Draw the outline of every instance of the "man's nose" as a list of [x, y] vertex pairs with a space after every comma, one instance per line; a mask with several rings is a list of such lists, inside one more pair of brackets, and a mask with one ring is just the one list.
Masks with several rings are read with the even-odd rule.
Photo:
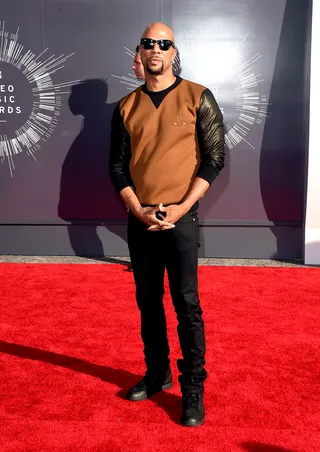
[[160, 53], [161, 51], [160, 47], [159, 47], [158, 43], [155, 43], [154, 47], [152, 49], [152, 53]]

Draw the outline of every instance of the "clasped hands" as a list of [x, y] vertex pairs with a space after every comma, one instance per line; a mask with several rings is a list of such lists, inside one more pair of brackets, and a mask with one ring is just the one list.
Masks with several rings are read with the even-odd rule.
[[[171, 229], [175, 227], [175, 224], [186, 212], [185, 208], [182, 205], [174, 204], [164, 207], [161, 202], [158, 206], [152, 207], [142, 207], [137, 214], [137, 217], [144, 223], [148, 226], [148, 231], [161, 231]], [[161, 219], [157, 218], [156, 213]]]

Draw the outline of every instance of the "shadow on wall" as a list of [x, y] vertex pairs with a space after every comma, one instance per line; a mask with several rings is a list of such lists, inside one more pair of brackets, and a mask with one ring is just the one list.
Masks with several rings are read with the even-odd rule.
[[62, 167], [58, 213], [59, 217], [68, 222], [68, 231], [71, 245], [76, 255], [81, 256], [103, 256], [108, 253], [104, 248], [97, 232], [98, 226], [104, 226], [126, 241], [126, 228], [108, 225], [107, 220], [126, 220], [127, 216], [126, 209], [111, 183], [108, 170], [110, 147], [110, 132], [112, 116], [116, 103], [107, 104], [108, 88], [106, 81], [99, 79], [90, 79], [73, 86], [68, 102], [70, 110], [73, 115], [83, 115], [83, 120], [81, 130], [73, 142], [68, 152]]
[[310, 0], [303, 2], [287, 2], [284, 17], [280, 38], [270, 96], [270, 116], [266, 120], [260, 158], [260, 186], [263, 203], [268, 219], [277, 222], [294, 222], [291, 228], [276, 227], [271, 229], [277, 238], [277, 252], [270, 258], [291, 259], [302, 259], [304, 202], [305, 158], [308, 146], [308, 74], [309, 56], [308, 48], [310, 40], [311, 18], [311, 4]]
[[240, 445], [245, 451], [252, 452], [295, 452], [295, 451], [287, 449], [280, 447], [264, 444], [256, 442], [246, 442]]

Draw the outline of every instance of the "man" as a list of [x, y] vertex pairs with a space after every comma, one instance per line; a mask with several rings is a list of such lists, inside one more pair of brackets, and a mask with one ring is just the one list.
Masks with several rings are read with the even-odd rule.
[[140, 47], [139, 44], [136, 48], [136, 53], [134, 59], [134, 63], [132, 68], [136, 75], [137, 79], [141, 81], [145, 79], [144, 68], [141, 61], [140, 51]]
[[196, 426], [202, 424], [205, 418], [203, 399], [204, 380], [207, 374], [205, 368], [205, 340], [202, 313], [198, 296], [198, 281], [197, 276], [199, 235], [197, 214], [198, 200], [202, 197], [224, 165], [224, 139], [222, 115], [211, 92], [204, 87], [173, 75], [172, 64], [176, 54], [173, 32], [163, 23], [154, 23], [145, 30], [141, 39], [140, 50], [146, 83], [122, 99], [115, 110], [112, 122], [111, 139], [110, 170], [111, 179], [130, 210], [128, 224], [128, 243], [136, 287], [136, 297], [141, 316], [141, 329], [146, 367], [146, 376], [128, 391], [127, 399], [137, 401], [143, 400], [162, 390], [170, 388], [172, 384], [163, 297], [164, 291], [164, 273], [167, 268], [171, 295], [178, 321], [178, 333], [183, 359], [178, 359], [179, 378], [182, 394], [182, 410], [181, 423], [186, 426]]

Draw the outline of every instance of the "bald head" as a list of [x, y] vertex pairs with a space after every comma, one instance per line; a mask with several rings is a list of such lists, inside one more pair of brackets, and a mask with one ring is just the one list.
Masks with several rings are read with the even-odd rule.
[[174, 36], [173, 32], [166, 24], [159, 22], [155, 22], [150, 25], [145, 29], [143, 33], [142, 38], [161, 39], [166, 39], [170, 40], [174, 42]]
[[143, 66], [148, 79], [151, 76], [162, 76], [172, 82], [173, 75], [172, 70], [172, 64], [176, 55], [176, 52], [174, 44], [174, 36], [172, 30], [166, 25], [160, 22], [155, 22], [146, 28], [142, 35], [142, 40], [140, 48], [140, 53]]

